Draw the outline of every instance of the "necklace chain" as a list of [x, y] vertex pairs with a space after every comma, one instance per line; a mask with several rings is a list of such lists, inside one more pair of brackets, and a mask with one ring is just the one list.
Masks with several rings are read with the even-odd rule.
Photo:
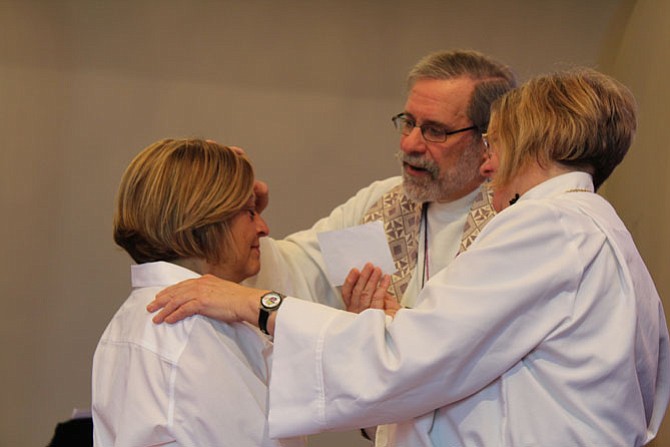
[[421, 219], [423, 224], [424, 240], [424, 250], [422, 275], [421, 284], [421, 289], [423, 289], [425, 283], [430, 277], [429, 271], [428, 244], [428, 225], [427, 214], [429, 202], [424, 202], [422, 205]]

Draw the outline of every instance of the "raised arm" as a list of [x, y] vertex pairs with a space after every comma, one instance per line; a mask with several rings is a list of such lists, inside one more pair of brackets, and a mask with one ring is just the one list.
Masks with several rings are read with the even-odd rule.
[[329, 280], [325, 263], [317, 237], [317, 233], [343, 229], [361, 224], [367, 210], [386, 192], [401, 183], [400, 176], [376, 182], [361, 190], [354, 196], [336, 208], [326, 217], [319, 220], [309, 229], [294, 233], [283, 239], [262, 238], [261, 247], [261, 269], [258, 275], [243, 282], [249, 286], [264, 289], [276, 289], [292, 296], [341, 309], [345, 308], [339, 287], [333, 286]]
[[[167, 288], [158, 293], [155, 299], [146, 307], [150, 313], [157, 312], [153, 319], [154, 323], [174, 323], [190, 316], [197, 314], [209, 317], [227, 323], [231, 323], [244, 321], [257, 327], [259, 326], [260, 297], [271, 290], [253, 288], [245, 286], [210, 275], [205, 275], [200, 278], [183, 281]], [[369, 264], [364, 270], [367, 281], [357, 283], [356, 295], [363, 298], [358, 299], [356, 306], [360, 308], [384, 308], [388, 295], [386, 291], [391, 278], [386, 274], [380, 279], [381, 274], [378, 270], [374, 276], [375, 280], [370, 280], [372, 275], [368, 272], [374, 270]], [[272, 312], [268, 318], [267, 327], [268, 332], [273, 335], [274, 331], [276, 312]], [[394, 315], [397, 309], [390, 303], [392, 308], [384, 310], [390, 315]]]

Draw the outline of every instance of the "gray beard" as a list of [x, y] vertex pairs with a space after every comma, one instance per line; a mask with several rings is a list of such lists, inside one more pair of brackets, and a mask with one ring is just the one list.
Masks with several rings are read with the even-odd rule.
[[451, 166], [446, 172], [440, 175], [439, 168], [435, 162], [428, 160], [421, 156], [409, 155], [400, 152], [398, 157], [401, 162], [407, 162], [413, 166], [424, 169], [428, 172], [428, 176], [419, 178], [406, 174], [403, 168], [403, 187], [406, 195], [412, 200], [419, 203], [443, 201], [462, 191], [465, 186], [480, 177], [479, 170], [481, 162], [481, 156], [475, 148], [467, 148], [455, 166]]

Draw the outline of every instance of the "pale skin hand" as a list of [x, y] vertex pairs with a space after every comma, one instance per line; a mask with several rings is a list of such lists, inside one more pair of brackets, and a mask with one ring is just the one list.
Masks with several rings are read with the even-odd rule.
[[[205, 275], [201, 277], [183, 281], [160, 291], [152, 302], [147, 305], [147, 310], [151, 313], [159, 311], [151, 320], [155, 323], [175, 323], [193, 315], [197, 314], [228, 323], [244, 321], [258, 327], [259, 305], [260, 297], [270, 290], [251, 288], [210, 275]], [[391, 281], [388, 275], [381, 275], [381, 270], [367, 264], [360, 274], [355, 268], [351, 271], [343, 288], [343, 296], [346, 292], [345, 301], [348, 309], [354, 309], [358, 312], [370, 308], [383, 309], [387, 315], [393, 316], [400, 307], [395, 298], [386, 292]], [[272, 312], [268, 320], [267, 327], [269, 334], [274, 334], [275, 321], [277, 312]]]
[[347, 311], [357, 313], [370, 308], [375, 309], [383, 309], [387, 315], [394, 316], [400, 306], [395, 298], [387, 292], [390, 282], [390, 275], [382, 275], [380, 269], [369, 263], [364, 266], [363, 270], [359, 272], [358, 269], [352, 269], [349, 273], [342, 287], [342, 295]]
[[[254, 186], [253, 190], [256, 198], [255, 206], [258, 213], [260, 213], [265, 210], [269, 202], [269, 190], [268, 186], [265, 182], [258, 180], [254, 181]], [[240, 155], [246, 155], [244, 149], [236, 146], [230, 146], [230, 150], [231, 149]]]
[[[150, 313], [161, 309], [152, 319], [154, 323], [174, 323], [196, 314], [206, 316], [223, 322], [230, 323], [245, 321], [255, 326], [258, 326], [259, 302], [261, 296], [270, 291], [251, 288], [210, 275], [205, 275], [199, 278], [182, 281], [159, 292], [154, 299], [146, 308]], [[274, 311], [268, 322], [268, 332], [274, 333]]]
[[259, 213], [263, 212], [269, 204], [269, 189], [268, 185], [264, 182], [259, 180], [254, 181], [254, 186], [253, 190], [256, 198], [255, 204], [256, 210]]

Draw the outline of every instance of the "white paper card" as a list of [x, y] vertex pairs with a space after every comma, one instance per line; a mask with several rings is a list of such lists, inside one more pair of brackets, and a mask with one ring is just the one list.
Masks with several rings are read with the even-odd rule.
[[384, 274], [393, 274], [396, 270], [381, 220], [336, 231], [318, 233], [317, 236], [332, 286], [341, 286], [352, 268], [362, 269], [367, 261], [380, 268]]

